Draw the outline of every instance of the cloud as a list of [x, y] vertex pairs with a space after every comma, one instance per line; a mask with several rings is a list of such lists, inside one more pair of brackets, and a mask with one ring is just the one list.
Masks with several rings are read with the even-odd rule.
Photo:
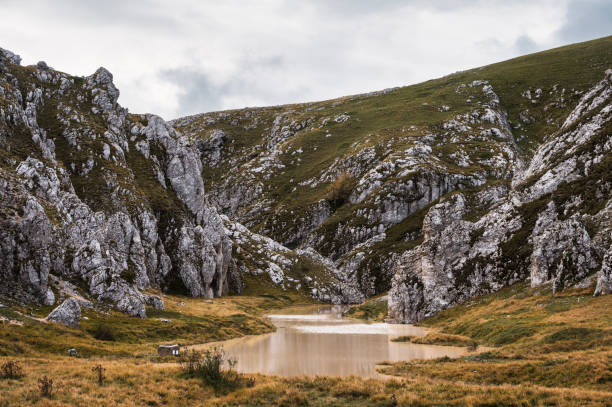
[[566, 13], [566, 22], [557, 34], [562, 41], [567, 43], [584, 41], [606, 36], [612, 34], [612, 3], [608, 0], [572, 0], [568, 5]]
[[197, 66], [187, 66], [159, 71], [158, 75], [161, 81], [168, 82], [177, 89], [178, 110], [187, 115], [211, 111], [227, 107], [264, 105], [273, 104], [277, 100], [294, 100], [307, 93], [307, 89], [299, 86], [292, 89], [288, 87], [272, 85], [274, 78], [281, 78], [285, 69], [283, 57], [278, 55], [254, 57], [246, 54], [236, 65], [237, 69], [229, 75], [221, 77], [215, 77], [203, 70], [199, 70]]
[[522, 35], [516, 40], [515, 45], [521, 54], [525, 54], [532, 53], [538, 50], [538, 46], [529, 36], [525, 35]]
[[44, 60], [57, 69], [79, 75], [89, 75], [102, 65], [110, 70], [121, 93], [120, 102], [132, 111], [157, 113], [168, 119], [204, 111], [311, 101], [415, 83], [460, 70], [479, 66], [575, 41], [603, 35], [611, 19], [606, 1], [572, 2], [568, 0], [474, 1], [315, 0], [306, 2], [298, 0], [223, 1], [185, 0], [100, 1], [94, 0], [31, 1], [2, 0], [3, 23], [0, 27], [1, 46], [21, 54], [26, 65]]

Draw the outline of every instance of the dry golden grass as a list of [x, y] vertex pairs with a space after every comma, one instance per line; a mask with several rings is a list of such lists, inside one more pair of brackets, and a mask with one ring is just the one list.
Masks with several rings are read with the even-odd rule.
[[[139, 340], [130, 334], [150, 327], [163, 338], [167, 333], [150, 321], [111, 314], [108, 318], [122, 334], [116, 342], [96, 341], [85, 329], [77, 330], [26, 320], [23, 326], [0, 324], [0, 364], [13, 359], [22, 365], [25, 375], [17, 379], [0, 379], [0, 406], [363, 406], [464, 405], [468, 406], [501, 405], [574, 405], [607, 406], [612, 398], [612, 347], [610, 339], [612, 296], [594, 298], [579, 290], [553, 295], [549, 292], [517, 286], [489, 296], [472, 300], [428, 320], [423, 324], [434, 329], [426, 340], [470, 339], [494, 347], [456, 359], [418, 360], [382, 366], [381, 372], [391, 378], [387, 380], [352, 377], [313, 377], [284, 378], [274, 376], [254, 375], [240, 388], [227, 394], [218, 394], [200, 380], [186, 376], [172, 358], [158, 358], [155, 354], [156, 339]], [[215, 300], [212, 304], [200, 299], [166, 296], [166, 314], [188, 327], [201, 330], [203, 320], [220, 325], [215, 333], [205, 335], [205, 341], [243, 335], [257, 329], [263, 332], [268, 329], [258, 316], [275, 308], [281, 308], [301, 299], [268, 296], [262, 297], [231, 297]], [[44, 375], [54, 380], [54, 389], [51, 398], [41, 397], [37, 381]], [[68, 345], [94, 349], [88, 354], [73, 359], [64, 355]], [[104, 369], [105, 383], [99, 387], [93, 367], [99, 365]], [[11, 352], [10, 346], [20, 348], [22, 352]], [[123, 324], [133, 325], [129, 331]], [[177, 325], [177, 332], [186, 333]], [[59, 343], [54, 348], [49, 342]]]
[[382, 373], [417, 380], [437, 380], [484, 385], [499, 385], [542, 386], [553, 389], [563, 389], [568, 392], [601, 392], [609, 394], [612, 390], [612, 296], [592, 297], [589, 290], [571, 290], [554, 295], [546, 288], [533, 289], [523, 285], [517, 285], [488, 296], [471, 300], [465, 304], [445, 311], [422, 323], [437, 330], [428, 337], [442, 335], [439, 330], [451, 335], [462, 335], [494, 348], [489, 348], [485, 351], [456, 359], [418, 360], [398, 363], [381, 368]]
[[[216, 396], [212, 388], [205, 386], [199, 380], [186, 377], [177, 366], [127, 358], [116, 360], [87, 360], [60, 357], [55, 359], [18, 359], [24, 366], [26, 376], [18, 380], [0, 380], [0, 406], [154, 406], [257, 406], [268, 405], [291, 406], [390, 406], [393, 396], [400, 405], [582, 405], [606, 406], [612, 396], [612, 392], [584, 389], [574, 389], [528, 385], [483, 385], [436, 379], [408, 380], [404, 379], [380, 380], [353, 377], [339, 378], [320, 377], [312, 378], [283, 378], [272, 376], [253, 375], [254, 387], [242, 388], [224, 396]], [[51, 398], [41, 397], [36, 380], [44, 374], [54, 379], [54, 390]], [[90, 369], [100, 363], [105, 370], [106, 379], [102, 386], [98, 386], [96, 374]]]
[[455, 346], [472, 348], [474, 349], [478, 347], [478, 342], [466, 336], [441, 333], [432, 331], [423, 336], [401, 336], [393, 339], [394, 342], [408, 342], [416, 344], [427, 344], [449, 346]]

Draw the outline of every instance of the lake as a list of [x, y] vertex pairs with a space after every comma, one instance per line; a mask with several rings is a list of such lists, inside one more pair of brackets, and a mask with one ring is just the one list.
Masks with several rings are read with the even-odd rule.
[[445, 356], [456, 357], [466, 353], [466, 348], [391, 342], [391, 339], [405, 335], [425, 335], [426, 330], [416, 326], [381, 323], [369, 323], [342, 317], [342, 312], [347, 308], [336, 306], [316, 306], [267, 315], [277, 329], [275, 333], [240, 338], [221, 342], [227, 354], [238, 359], [237, 371], [248, 373], [259, 373], [285, 376], [316, 375], [337, 376], [356, 375], [364, 377], [379, 377], [376, 371], [376, 365], [381, 362], [436, 358]]

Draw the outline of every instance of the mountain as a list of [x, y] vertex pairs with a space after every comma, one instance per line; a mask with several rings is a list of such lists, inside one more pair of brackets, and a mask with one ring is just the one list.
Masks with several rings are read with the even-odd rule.
[[[89, 307], [107, 303], [131, 315], [146, 317], [146, 305], [163, 309], [163, 299], [142, 292], [149, 289], [184, 292], [196, 297], [210, 297], [243, 290], [242, 273], [247, 264], [266, 268], [246, 269], [253, 274], [268, 273], [275, 283], [287, 289], [297, 287], [322, 300], [341, 302], [350, 301], [351, 290], [345, 296], [335, 268], [327, 261], [306, 251], [293, 251], [255, 234], [219, 215], [208, 202], [201, 173], [203, 169], [198, 152], [191, 138], [178, 132], [159, 117], [152, 115], [132, 115], [117, 103], [119, 92], [112, 82], [113, 76], [104, 67], [85, 78], [71, 76], [51, 69], [45, 62], [23, 67], [18, 56], [9, 51], [0, 50], [0, 262], [0, 296], [12, 300], [54, 305], [57, 298], [77, 297], [82, 305]], [[256, 249], [257, 260], [247, 253]], [[303, 270], [313, 270], [307, 277]]]
[[196, 141], [204, 167], [204, 182], [216, 210], [289, 247], [311, 248], [334, 261], [346, 278], [355, 282], [367, 297], [391, 289], [391, 319], [411, 322], [468, 298], [530, 278], [534, 285], [554, 279], [559, 290], [598, 271], [609, 248], [610, 166], [609, 95], [612, 37], [602, 39], [551, 50], [409, 86], [315, 103], [201, 114], [172, 121], [173, 126]]
[[109, 72], [102, 68], [84, 79], [52, 70], [46, 63], [22, 67], [18, 55], [0, 50], [0, 245], [0, 295], [6, 298], [50, 304], [76, 290], [84, 301], [99, 304], [107, 302], [131, 315], [146, 316], [145, 305], [163, 307], [163, 299], [143, 292], [154, 288], [205, 297], [243, 291], [252, 280], [300, 291], [324, 301], [353, 303], [389, 290], [389, 319], [400, 322], [415, 322], [468, 299], [526, 280], [534, 286], [551, 282], [556, 290], [591, 283], [598, 294], [611, 292], [611, 149], [612, 36], [526, 56], [414, 85], [321, 102], [207, 113], [166, 122], [157, 116], [130, 114], [116, 102], [119, 95]]

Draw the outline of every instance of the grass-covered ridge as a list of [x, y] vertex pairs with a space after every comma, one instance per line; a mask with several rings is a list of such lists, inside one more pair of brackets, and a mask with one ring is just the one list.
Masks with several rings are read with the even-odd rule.
[[[196, 143], [208, 143], [215, 130], [222, 130], [226, 136], [218, 161], [211, 161], [205, 153], [203, 175], [206, 185], [219, 209], [253, 230], [292, 247], [306, 242], [324, 255], [335, 258], [350, 257], [352, 248], [384, 231], [386, 237], [365, 250], [359, 269], [363, 287], [370, 286], [370, 274], [374, 276], [374, 293], [378, 294], [389, 289], [388, 265], [384, 263], [389, 253], [399, 253], [420, 243], [423, 205], [397, 219], [386, 220], [375, 214], [391, 202], [418, 200], [418, 196], [407, 195], [404, 187], [412, 181], [440, 178], [455, 177], [448, 190], [442, 187], [441, 196], [459, 188], [464, 190], [497, 182], [507, 182], [514, 172], [513, 164], [520, 160], [527, 162], [544, 138], [555, 133], [583, 94], [603, 77], [604, 71], [612, 66], [612, 36], [533, 54], [409, 86], [313, 103], [235, 110], [198, 115], [175, 120], [173, 124]], [[340, 203], [330, 195], [330, 187], [346, 172], [353, 176], [352, 199]], [[503, 128], [501, 123], [467, 119], [477, 112], [482, 118], [488, 108], [505, 117], [513, 141], [504, 140], [493, 129]], [[414, 151], [424, 144], [431, 148], [416, 166], [401, 167], [408, 157], [419, 157]], [[452, 128], [463, 117], [471, 128], [460, 130]], [[356, 201], [362, 190], [371, 186], [363, 198]], [[428, 204], [435, 203], [435, 198], [424, 197]], [[507, 152], [516, 148], [516, 158]], [[493, 93], [483, 92], [488, 85]], [[499, 104], [492, 103], [495, 94]]]
[[361, 304], [350, 307], [344, 315], [347, 317], [372, 321], [381, 322], [385, 320], [387, 316], [388, 309], [387, 296], [385, 295], [374, 297]]
[[134, 357], [147, 359], [153, 356], [159, 343], [173, 342], [185, 345], [211, 342], [249, 335], [271, 332], [275, 328], [262, 316], [271, 310], [297, 304], [312, 304], [313, 300], [295, 291], [286, 293], [271, 284], [260, 290], [252, 289], [253, 296], [232, 296], [206, 301], [185, 296], [164, 295], [165, 310], [147, 309], [148, 319], [135, 318], [114, 310], [104, 311], [82, 308], [81, 329], [75, 329], [52, 323], [41, 322], [52, 307], [30, 307], [15, 305], [9, 308], [0, 308], [0, 316], [7, 320], [0, 322], [0, 356], [13, 357], [47, 356], [54, 357], [64, 355], [69, 348], [77, 348], [82, 357]]

